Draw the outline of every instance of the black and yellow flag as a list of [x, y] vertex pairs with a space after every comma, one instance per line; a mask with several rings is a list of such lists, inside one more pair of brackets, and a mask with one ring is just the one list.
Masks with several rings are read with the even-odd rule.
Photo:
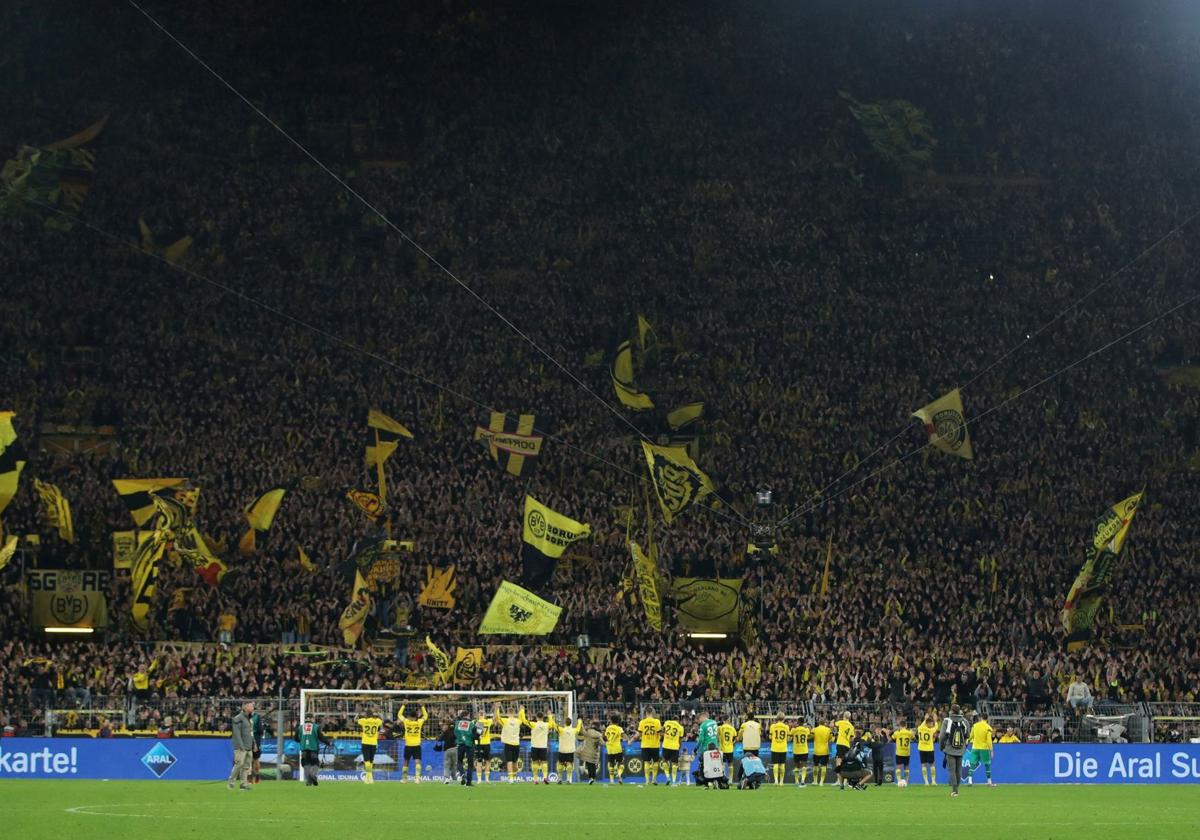
[[504, 580], [497, 591], [478, 629], [478, 634], [546, 635], [553, 631], [562, 612], [561, 608], [514, 584]]
[[640, 312], [637, 316], [637, 340], [639, 349], [644, 353], [657, 342], [657, 335], [653, 327], [647, 319]]
[[256, 549], [256, 539], [258, 535], [265, 535], [269, 530], [286, 492], [284, 488], [277, 488], [266, 492], [247, 507], [244, 512], [250, 527], [239, 542], [239, 552], [244, 555], [252, 555]]
[[55, 485], [42, 482], [35, 478], [34, 486], [41, 502], [43, 515], [47, 525], [57, 530], [60, 538], [67, 542], [75, 543], [75, 535], [71, 510], [69, 502]]
[[9, 563], [15, 554], [19, 541], [19, 537], [15, 535], [10, 535], [5, 539], [4, 543], [0, 548], [0, 571], [2, 571]]
[[174, 238], [170, 245], [158, 246], [154, 233], [143, 219], [139, 216], [138, 223], [142, 249], [161, 256], [170, 264], [176, 264], [180, 262], [194, 243], [193, 236], [185, 235]]
[[418, 604], [425, 607], [450, 610], [456, 606], [456, 599], [453, 593], [456, 587], [456, 565], [452, 564], [447, 567], [439, 568], [427, 564], [424, 584], [418, 596]]
[[478, 679], [484, 660], [484, 649], [480, 647], [459, 647], [449, 671], [449, 684], [459, 687], [473, 685]]
[[17, 437], [12, 421], [15, 413], [11, 411], [1, 411], [0, 416], [0, 514], [2, 514], [17, 492], [20, 474], [26, 463], [26, 457], [24, 449]]
[[[106, 125], [106, 117], [72, 136], [44, 146], [22, 146], [15, 157], [5, 162], [0, 170], [0, 213], [11, 214], [33, 213], [43, 217], [43, 226], [48, 229], [70, 230], [74, 216], [78, 214], [94, 181], [97, 146], [96, 141]], [[51, 206], [60, 211], [46, 213], [38, 205]]]
[[137, 532], [138, 545], [131, 569], [132, 597], [131, 601], [133, 626], [139, 632], [146, 632], [148, 628], [148, 619], [156, 591], [159, 564], [165, 550], [167, 541], [162, 532]]
[[378, 494], [353, 488], [346, 491], [346, 498], [369, 518], [373, 523], [377, 523], [386, 514], [386, 507], [382, 502]]
[[487, 426], [475, 426], [474, 441], [484, 440], [492, 459], [510, 474], [518, 476], [531, 474], [536, 467], [544, 441], [543, 436], [534, 433], [535, 414], [522, 414], [515, 418], [500, 412], [490, 412]]
[[1067, 634], [1068, 651], [1081, 648], [1089, 641], [1096, 614], [1104, 597], [1109, 591], [1114, 566], [1121, 552], [1134, 516], [1143, 499], [1144, 491], [1126, 498], [1105, 511], [1094, 525], [1085, 561], [1068, 595], [1060, 617]]
[[615, 394], [623, 406], [635, 411], [641, 411], [653, 409], [655, 405], [649, 395], [639, 390], [634, 382], [633, 355], [632, 341], [626, 340], [619, 345], [611, 367], [610, 374]]
[[630, 541], [629, 545], [638, 592], [645, 612], [648, 625], [655, 631], [662, 630], [661, 602], [658, 590], [657, 573], [657, 565], [653, 556], [655, 552], [652, 544], [650, 554], [645, 553], [636, 542]]
[[183, 490], [191, 486], [187, 478], [151, 478], [149, 479], [119, 479], [112, 482], [121, 499], [139, 528], [144, 528], [159, 511], [159, 507], [154, 500], [154, 494], [167, 490]]
[[395, 451], [401, 438], [412, 439], [413, 435], [407, 428], [392, 418], [378, 410], [371, 408], [368, 414], [368, 436], [365, 454], [366, 466], [373, 466], [385, 462]]
[[425, 644], [433, 661], [436, 673], [434, 680], [434, 685], [444, 685], [449, 683], [452, 662], [449, 656], [433, 642], [430, 636], [426, 635]]
[[672, 430], [677, 431], [703, 417], [705, 404], [701, 402], [694, 402], [682, 405], [668, 412], [667, 417], [668, 424]]
[[973, 459], [973, 454], [963, 410], [960, 390], [956, 388], [933, 402], [917, 410], [912, 416], [920, 419], [925, 426], [931, 444], [941, 451], [967, 459]]
[[339, 627], [342, 631], [344, 644], [351, 647], [356, 645], [364, 630], [366, 621], [371, 611], [373, 604], [370, 592], [361, 575], [356, 570], [349, 603], [342, 613], [339, 619]]
[[535, 590], [544, 589], [550, 582], [558, 559], [572, 543], [590, 536], [591, 526], [576, 521], [553, 510], [527, 495], [525, 499], [522, 536], [524, 544], [522, 554], [523, 565], [522, 584]]
[[670, 523], [688, 508], [715, 491], [712, 481], [693, 461], [684, 447], [667, 447], [654, 445], [643, 441], [642, 446], [652, 481], [666, 522]]

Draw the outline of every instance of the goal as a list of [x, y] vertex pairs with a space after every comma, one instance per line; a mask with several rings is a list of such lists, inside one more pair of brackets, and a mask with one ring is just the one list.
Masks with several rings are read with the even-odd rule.
[[[374, 690], [301, 688], [298, 726], [314, 721], [333, 743], [320, 749], [318, 779], [322, 781], [362, 781], [362, 738], [357, 720], [374, 712], [385, 722], [374, 760], [374, 781], [404, 781], [407, 777], [424, 782], [450, 782], [454, 777], [455, 767], [447, 767], [437, 738], [465, 708], [478, 720], [492, 719], [498, 706], [501, 716], [516, 716], [522, 707], [529, 719], [551, 713], [558, 722], [576, 717], [574, 691], [530, 691]], [[415, 751], [421, 758], [405, 761], [404, 724], [398, 719], [402, 708], [407, 719], [417, 719], [423, 706], [428, 716], [421, 730], [422, 743]], [[485, 774], [498, 773], [502, 766], [499, 728], [493, 724], [482, 769]], [[524, 731], [519, 765], [522, 777], [529, 768], [528, 731]], [[303, 773], [295, 772], [295, 778], [303, 781]]]

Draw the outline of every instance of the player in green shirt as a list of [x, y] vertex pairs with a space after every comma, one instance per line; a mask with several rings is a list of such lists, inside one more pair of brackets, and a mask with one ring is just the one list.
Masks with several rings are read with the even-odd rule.
[[707, 751], [719, 750], [718, 733], [718, 727], [716, 721], [703, 712], [701, 718], [698, 730], [697, 739], [696, 755], [698, 766], [695, 775], [698, 784], [712, 784], [706, 777], [704, 770], [704, 756]]
[[317, 786], [319, 765], [318, 752], [321, 744], [332, 745], [332, 739], [324, 735], [317, 722], [307, 722], [297, 727], [294, 738], [299, 742], [301, 753], [301, 768], [306, 786]]

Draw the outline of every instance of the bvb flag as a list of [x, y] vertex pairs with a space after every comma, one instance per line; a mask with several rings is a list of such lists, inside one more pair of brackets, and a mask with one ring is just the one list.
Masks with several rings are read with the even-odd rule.
[[429, 635], [425, 636], [425, 644], [434, 662], [436, 672], [435, 684], [446, 684], [449, 679], [451, 667], [451, 659], [446, 653], [433, 642]]
[[525, 499], [523, 522], [523, 545], [522, 556], [523, 565], [522, 584], [539, 591], [548, 585], [555, 569], [557, 560], [572, 543], [590, 536], [591, 527], [556, 512], [527, 495]]
[[15, 535], [9, 535], [0, 550], [0, 570], [3, 570], [9, 563], [14, 555], [18, 545], [19, 537]]
[[514, 584], [504, 580], [497, 591], [478, 629], [478, 634], [546, 635], [553, 631], [561, 613], [561, 608]]
[[112, 482], [121, 499], [139, 528], [143, 528], [160, 511], [155, 503], [153, 495], [159, 491], [181, 488], [189, 484], [188, 479], [182, 478], [152, 478], [150, 479], [119, 479]]
[[426, 607], [449, 610], [454, 608], [456, 601], [453, 593], [456, 586], [455, 565], [436, 569], [431, 565], [427, 564], [425, 582], [418, 596], [418, 604]]
[[929, 442], [943, 452], [970, 460], [973, 456], [966, 423], [964, 418], [960, 390], [956, 388], [937, 400], [917, 410], [912, 416], [919, 418], [924, 424], [929, 437]]
[[[657, 565], [652, 556], [646, 554], [636, 542], [629, 543], [639, 595], [645, 611], [647, 622], [653, 630], [658, 631], [662, 630], [661, 604], [657, 583]], [[655, 553], [652, 546], [651, 554]]]
[[638, 390], [634, 382], [632, 341], [625, 340], [618, 347], [617, 352], [611, 367], [610, 374], [615, 393], [619, 401], [626, 407], [635, 411], [648, 410], [654, 408], [654, 404], [648, 394]]
[[450, 668], [450, 676], [449, 683], [455, 686], [468, 686], [473, 684], [477, 681], [484, 659], [484, 652], [482, 647], [463, 648], [459, 647], [456, 652], [456, 657]]
[[1134, 516], [1144, 494], [1143, 490], [1119, 502], [1104, 512], [1094, 525], [1084, 564], [1072, 586], [1060, 615], [1067, 634], [1068, 651], [1083, 648], [1090, 639], [1094, 619], [1102, 600], [1109, 590], [1114, 565], [1120, 554]]
[[704, 409], [704, 402], [695, 402], [682, 405], [668, 412], [667, 417], [668, 426], [673, 430], [678, 431], [703, 417]]
[[360, 573], [356, 572], [352, 592], [351, 600], [339, 619], [339, 627], [342, 631], [344, 644], [351, 647], [355, 646], [364, 629], [366, 620], [372, 610], [372, 599], [368, 588]]
[[373, 466], [384, 463], [395, 451], [400, 438], [413, 439], [413, 434], [407, 428], [392, 418], [375, 409], [369, 409], [368, 418], [368, 438], [365, 455], [366, 466]]
[[43, 514], [47, 524], [57, 530], [61, 539], [67, 542], [74, 543], [75, 537], [72, 514], [69, 502], [55, 485], [42, 482], [35, 478], [34, 485], [42, 504]]
[[23, 447], [17, 437], [12, 421], [16, 413], [9, 411], [0, 411], [0, 513], [1, 515], [16, 494], [20, 475], [26, 463], [26, 455]]
[[690, 506], [714, 491], [712, 481], [693, 461], [684, 447], [663, 447], [643, 441], [642, 445], [652, 480], [665, 520], [669, 524]]
[[366, 491], [351, 488], [346, 491], [346, 498], [366, 515], [371, 522], [377, 524], [388, 510], [378, 494]]
[[256, 539], [258, 535], [264, 535], [269, 531], [286, 491], [280, 487], [266, 492], [244, 510], [250, 528], [239, 542], [239, 552], [244, 555], [252, 555], [256, 549]]
[[155, 594], [159, 565], [166, 546], [166, 539], [161, 532], [137, 532], [138, 546], [131, 568], [132, 598], [132, 623], [137, 631], [146, 632], [148, 628], [148, 618]]
[[515, 419], [502, 412], [490, 412], [488, 426], [476, 426], [473, 439], [485, 441], [492, 459], [510, 474], [518, 476], [532, 473], [536, 466], [544, 440], [543, 436], [534, 434], [535, 414], [521, 414]]

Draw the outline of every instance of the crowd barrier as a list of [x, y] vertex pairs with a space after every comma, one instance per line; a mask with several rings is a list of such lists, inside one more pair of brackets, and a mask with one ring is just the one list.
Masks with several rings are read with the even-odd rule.
[[[66, 739], [0, 738], [0, 778], [162, 780], [219, 780], [227, 777], [233, 758], [229, 741], [208, 739]], [[1200, 744], [1013, 744], [998, 745], [993, 754], [993, 779], [1000, 784], [1135, 784], [1200, 783]], [[343, 738], [321, 751], [321, 779], [357, 780], [361, 764], [358, 741]], [[381, 781], [398, 777], [399, 742], [382, 742], [376, 761], [376, 778]], [[443, 753], [435, 749], [435, 741], [426, 741], [422, 748], [422, 777], [431, 781], [444, 779]], [[626, 779], [635, 780], [643, 774], [640, 754], [634, 749], [625, 754]], [[503, 771], [499, 743], [492, 743], [488, 762], [495, 773]], [[278, 764], [274, 745], [264, 744], [263, 766]], [[893, 780], [894, 758], [890, 746], [885, 761], [885, 781]], [[934, 754], [938, 781], [947, 781], [941, 753]], [[684, 742], [680, 761], [690, 762], [695, 751], [693, 742]], [[285, 764], [294, 765], [295, 741], [285, 743]], [[913, 781], [920, 783], [919, 760], [914, 750], [911, 766]], [[527, 747], [521, 754], [521, 772], [529, 772]], [[558, 773], [557, 751], [552, 751], [551, 771]], [[608, 778], [607, 761], [601, 761], [601, 776]], [[792, 758], [788, 756], [788, 780], [792, 779]], [[769, 764], [770, 752], [764, 748], [761, 756]], [[976, 772], [976, 782], [983, 782], [983, 770]], [[740, 745], [734, 758], [741, 759]]]

